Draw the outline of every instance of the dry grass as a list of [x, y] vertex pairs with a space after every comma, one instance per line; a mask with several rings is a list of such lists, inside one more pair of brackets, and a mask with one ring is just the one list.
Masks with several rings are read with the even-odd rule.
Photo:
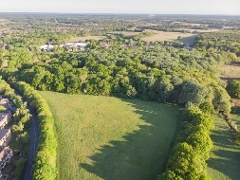
[[178, 116], [178, 108], [153, 102], [148, 102], [135, 99], [122, 99], [111, 97], [80, 95], [71, 95], [49, 92], [40, 92], [41, 95], [46, 98], [55, 117], [56, 129], [59, 142], [59, 179], [64, 180], [68, 179], [75, 180], [89, 180], [112, 179], [116, 180], [129, 179], [136, 179], [140, 180], [151, 179], [155, 179], [157, 174], [165, 167], [165, 161], [170, 150], [177, 124]]
[[90, 40], [91, 39], [95, 40], [99, 40], [107, 38], [106, 36], [88, 36], [84, 37], [75, 37], [70, 40], [70, 42], [85, 42], [85, 40]]
[[224, 79], [239, 79], [240, 77], [240, 65], [239, 63], [235, 63], [233, 64], [225, 65], [221, 68], [220, 73], [220, 77]]
[[185, 44], [192, 44], [194, 42], [196, 35], [197, 34], [186, 33], [186, 34], [178, 32], [168, 32], [162, 31], [150, 30], [148, 30], [153, 32], [157, 34], [152, 36], [142, 38], [142, 40], [147, 42], [162, 41], [174, 41], [178, 40], [178, 36], [182, 37], [181, 38], [179, 41], [183, 42]]
[[201, 33], [210, 32], [215, 32], [220, 30], [218, 29], [206, 29], [208, 30], [200, 29], [192, 29], [185, 28], [181, 29], [177, 29], [180, 30], [184, 30], [192, 32], [194, 31], [203, 32]]

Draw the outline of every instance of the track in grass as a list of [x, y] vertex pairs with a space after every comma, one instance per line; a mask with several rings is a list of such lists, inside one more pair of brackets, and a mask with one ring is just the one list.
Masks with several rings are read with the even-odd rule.
[[[224, 119], [222, 119], [217, 117], [214, 119], [215, 127], [211, 136], [214, 143], [214, 145], [213, 149], [210, 154], [210, 158], [207, 163], [208, 163], [208, 173], [212, 180], [239, 180], [240, 178], [240, 173], [239, 169], [240, 165], [240, 147], [236, 145], [233, 134], [231, 132], [228, 125], [227, 124]], [[239, 117], [235, 116], [237, 115], [232, 115], [232, 119], [233, 119], [235, 123]], [[240, 121], [238, 120], [237, 125], [240, 125]]]
[[177, 126], [178, 114], [178, 108], [174, 106], [165, 105], [154, 102], [143, 101], [136, 99], [122, 99], [110, 97], [79, 95], [71, 95], [49, 92], [40, 92], [41, 95], [46, 98], [55, 117], [56, 127], [59, 144], [59, 179], [64, 180], [68, 179], [75, 180], [89, 180], [100, 179], [113, 180], [135, 179], [143, 180], [150, 179], [155, 179], [157, 174], [164, 168], [166, 159], [173, 141], [175, 131]]

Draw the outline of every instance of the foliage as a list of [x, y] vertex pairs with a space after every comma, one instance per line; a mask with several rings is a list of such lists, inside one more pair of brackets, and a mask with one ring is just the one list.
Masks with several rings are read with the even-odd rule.
[[228, 82], [226, 89], [230, 96], [234, 98], [240, 98], [240, 82], [237, 80], [232, 80]]
[[3, 106], [0, 106], [0, 113], [6, 110], [7, 109]]
[[202, 112], [198, 107], [191, 106], [183, 113], [182, 120], [183, 121], [182, 125], [181, 130], [178, 136], [178, 140], [177, 144], [173, 149], [171, 153], [170, 157], [168, 161], [166, 171], [158, 177], [159, 180], [166, 179], [172, 180], [173, 179], [187, 179], [191, 180], [200, 179], [211, 179], [206, 175], [206, 170], [207, 166], [205, 161], [209, 158], [209, 154], [211, 149], [213, 145], [210, 136], [210, 131], [213, 127], [213, 123], [210, 114]]
[[[49, 109], [48, 105], [44, 99], [29, 85], [23, 82], [19, 82], [15, 84], [15, 88], [17, 88], [20, 92], [24, 94], [24, 95], [30, 103], [31, 105], [35, 106], [37, 110], [38, 120], [40, 124], [40, 129], [41, 133], [39, 141], [38, 149], [36, 154], [34, 166], [33, 171], [33, 178], [37, 180], [45, 180], [43, 179], [50, 180], [55, 180], [57, 177], [56, 159], [57, 157], [57, 141], [54, 132], [54, 120], [50, 110]], [[30, 137], [26, 134], [22, 134], [21, 138], [23, 143], [27, 142], [28, 138]]]
[[[29, 128], [28, 124], [31, 116], [28, 109], [27, 110], [27, 106], [26, 102], [23, 102], [20, 96], [16, 94], [12, 88], [5, 81], [1, 79], [1, 75], [0, 77], [0, 93], [2, 94], [11, 100], [16, 107], [16, 111], [13, 115], [14, 119], [14, 122], [18, 124], [16, 124], [12, 125], [11, 129], [13, 133], [12, 134], [12, 142], [16, 137], [20, 137], [22, 138], [21, 143], [21, 145], [17, 147], [20, 151], [22, 156], [26, 157], [28, 154], [29, 132], [28, 133]], [[22, 158], [20, 159], [15, 161], [14, 166], [15, 166], [14, 170], [11, 174], [10, 178], [16, 180], [21, 178], [26, 162], [26, 158]]]

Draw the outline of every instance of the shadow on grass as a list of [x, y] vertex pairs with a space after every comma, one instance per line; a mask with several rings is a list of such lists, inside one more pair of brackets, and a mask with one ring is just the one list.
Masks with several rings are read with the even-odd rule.
[[159, 110], [153, 108], [144, 104], [144, 102], [140, 103], [135, 100], [131, 100], [121, 99], [129, 104], [128, 105], [132, 106], [136, 109], [135, 113], [140, 114], [142, 120], [150, 125], [140, 125], [138, 130], [128, 133], [123, 136], [124, 141], [117, 141], [115, 140], [111, 141], [97, 149], [97, 153], [89, 157], [88, 157], [92, 162], [91, 164], [83, 163], [79, 163], [79, 168], [83, 168], [89, 172], [94, 174], [103, 179], [108, 180], [154, 180], [158, 174], [164, 170], [165, 164], [171, 148], [175, 133], [178, 114], [177, 107], [176, 109], [166, 106], [159, 106]]
[[194, 44], [196, 37], [196, 35], [192, 35], [194, 36], [186, 37], [181, 37], [181, 39], [179, 41], [187, 45], [193, 46], [192, 45]]
[[239, 159], [240, 161], [240, 152], [227, 151], [223, 150], [219, 150], [213, 153], [220, 158], [210, 158], [207, 163], [208, 163], [208, 166], [222, 173], [226, 176], [224, 179], [239, 180], [240, 176], [240, 172], [239, 170], [240, 164]]
[[219, 129], [217, 131], [213, 130], [211, 136], [212, 139], [214, 143], [215, 148], [213, 149], [216, 149], [212, 151], [213, 155], [212, 156], [207, 162], [209, 168], [214, 169], [219, 172], [220, 172], [226, 176], [222, 178], [225, 179], [240, 180], [240, 173], [239, 169], [240, 165], [240, 148], [235, 142], [234, 136], [227, 125], [226, 126], [222, 125], [218, 125], [217, 129]]
[[236, 146], [234, 135], [231, 133], [230, 128], [229, 129], [221, 130], [212, 130], [211, 139], [212, 137], [213, 143], [216, 147], [217, 146], [224, 148], [227, 148], [239, 150], [240, 148], [237, 144]]

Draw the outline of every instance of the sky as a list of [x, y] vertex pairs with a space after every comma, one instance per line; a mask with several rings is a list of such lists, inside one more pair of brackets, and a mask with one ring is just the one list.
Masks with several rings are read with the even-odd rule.
[[0, 0], [0, 12], [46, 12], [69, 13], [116, 13], [139, 14], [219, 14], [236, 15], [240, 15], [240, 0]]

